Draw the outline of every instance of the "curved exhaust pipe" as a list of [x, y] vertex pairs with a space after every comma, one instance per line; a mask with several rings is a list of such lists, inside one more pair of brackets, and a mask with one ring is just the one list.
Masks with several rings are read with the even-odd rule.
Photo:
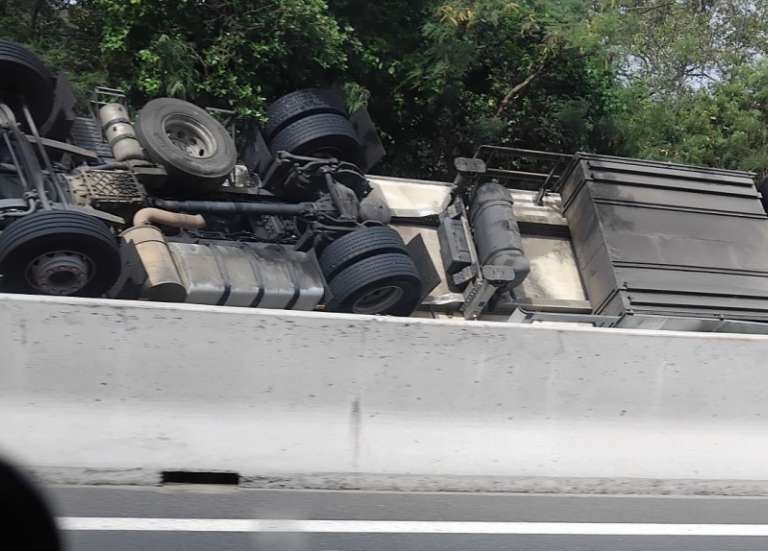
[[135, 213], [133, 220], [134, 226], [157, 225], [157, 224], [180, 228], [199, 229], [206, 227], [206, 219], [200, 214], [194, 215], [177, 213], [157, 208], [148, 207], [141, 209]]
[[139, 281], [143, 281], [143, 289], [142, 296], [150, 300], [172, 302], [184, 302], [187, 296], [187, 292], [162, 231], [154, 224], [183, 228], [203, 228], [207, 224], [203, 216], [176, 213], [156, 208], [143, 208], [136, 212], [133, 220], [134, 226], [122, 232], [121, 236], [127, 246], [134, 249], [144, 272], [137, 274]]

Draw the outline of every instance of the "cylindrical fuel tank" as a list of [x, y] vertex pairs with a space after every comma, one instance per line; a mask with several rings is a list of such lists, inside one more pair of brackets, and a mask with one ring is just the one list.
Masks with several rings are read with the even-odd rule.
[[526, 278], [530, 270], [530, 264], [523, 251], [521, 233], [513, 209], [513, 202], [509, 193], [503, 186], [496, 182], [490, 182], [478, 186], [472, 199], [470, 211], [470, 224], [472, 229], [480, 264], [484, 266], [511, 267], [514, 271], [514, 279], [508, 283], [512, 287], [518, 285]]
[[101, 107], [99, 111], [99, 118], [102, 128], [105, 137], [109, 143], [116, 161], [121, 162], [132, 160], [139, 160], [144, 159], [143, 150], [135, 135], [134, 129], [129, 117], [126, 109], [122, 104], [116, 103], [108, 103]]

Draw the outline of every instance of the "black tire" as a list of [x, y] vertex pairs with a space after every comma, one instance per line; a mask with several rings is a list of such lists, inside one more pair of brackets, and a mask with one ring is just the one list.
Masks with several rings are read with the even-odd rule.
[[305, 117], [287, 126], [277, 133], [270, 143], [270, 148], [273, 154], [283, 150], [298, 155], [321, 157], [332, 157], [362, 166], [364, 159], [362, 148], [351, 124], [344, 116], [332, 113], [325, 113]]
[[330, 89], [319, 89], [315, 88], [296, 91], [283, 96], [268, 106], [266, 110], [268, 121], [263, 128], [264, 137], [268, 140], [274, 137], [277, 133], [288, 125], [302, 118], [316, 114], [329, 113], [337, 114], [346, 118], [347, 114], [344, 99], [341, 95]]
[[[117, 280], [121, 271], [121, 260], [117, 241], [103, 221], [78, 211], [57, 211], [39, 211], [14, 221], [0, 236], [0, 273], [3, 277], [1, 287], [7, 292], [96, 297], [103, 295]], [[79, 272], [68, 265], [63, 268], [51, 267], [44, 281], [34, 275], [35, 266], [39, 267], [41, 259], [49, 261], [52, 255], [63, 257], [75, 257], [88, 268]], [[70, 277], [70, 282], [59, 279], [63, 276]]]
[[237, 153], [234, 141], [225, 128], [202, 108], [181, 100], [170, 98], [160, 98], [148, 102], [139, 113], [135, 126], [137, 137], [150, 159], [164, 167], [168, 173], [168, 186], [183, 190], [208, 191], [215, 190], [233, 170], [236, 162]]
[[384, 226], [378, 226], [356, 230], [347, 234], [330, 243], [323, 251], [319, 258], [320, 265], [326, 279], [331, 279], [340, 271], [346, 268], [351, 264], [374, 255], [391, 253], [408, 255], [406, 248], [401, 236], [394, 229]]
[[372, 256], [356, 262], [340, 272], [328, 282], [333, 297], [327, 306], [329, 311], [365, 314], [383, 314], [403, 316], [409, 316], [419, 303], [421, 297], [422, 283], [420, 276], [410, 256], [395, 253]]
[[14, 110], [17, 120], [26, 128], [26, 121], [18, 103], [18, 97], [22, 97], [29, 109], [35, 124], [39, 127], [45, 124], [51, 114], [54, 100], [54, 80], [50, 72], [35, 54], [18, 44], [5, 40], [0, 40], [0, 99], [8, 103]]
[[40, 134], [45, 137], [56, 140], [63, 141], [68, 138], [76, 116], [75, 112], [76, 100], [73, 88], [66, 76], [60, 73], [56, 79], [56, 84], [54, 94], [54, 100], [51, 113], [47, 120], [40, 128]]

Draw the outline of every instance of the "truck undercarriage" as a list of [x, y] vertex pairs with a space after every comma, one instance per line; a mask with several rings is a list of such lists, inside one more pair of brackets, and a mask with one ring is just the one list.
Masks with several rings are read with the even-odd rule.
[[454, 182], [422, 181], [367, 175], [384, 153], [366, 111], [348, 114], [342, 98], [331, 90], [300, 90], [276, 100], [268, 109], [269, 122], [234, 141], [230, 112], [208, 110], [169, 97], [152, 100], [132, 116], [120, 91], [100, 87], [93, 94], [90, 116], [74, 116], [74, 98], [63, 75], [55, 76], [30, 53], [13, 43], [1, 42], [0, 70], [4, 75], [0, 119], [0, 288], [7, 292], [149, 300], [233, 306], [468, 319], [585, 323], [598, 326], [641, 327], [765, 333], [768, 257], [760, 245], [768, 235], [768, 221], [752, 174], [585, 154], [569, 155], [482, 145], [473, 158], [457, 158]]

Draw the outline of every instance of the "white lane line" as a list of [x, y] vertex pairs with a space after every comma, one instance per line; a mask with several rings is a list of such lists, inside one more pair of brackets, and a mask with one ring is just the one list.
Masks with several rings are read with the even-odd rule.
[[234, 532], [340, 533], [407, 534], [472, 534], [505, 535], [668, 536], [695, 536], [768, 537], [768, 524], [679, 524], [644, 523], [580, 523], [558, 522], [480, 522], [458, 521], [389, 521], [343, 520], [223, 519], [188, 518], [71, 517], [59, 517], [58, 522], [61, 529], [76, 531], [129, 531]]

